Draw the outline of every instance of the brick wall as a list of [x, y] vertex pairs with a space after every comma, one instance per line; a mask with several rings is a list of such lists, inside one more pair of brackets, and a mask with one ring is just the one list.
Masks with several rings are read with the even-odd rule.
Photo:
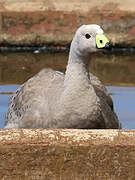
[[13, 0], [6, 0], [0, 2], [0, 42], [7, 42], [13, 44], [36, 44], [49, 43], [60, 44], [64, 45], [72, 40], [73, 35], [77, 28], [82, 24], [89, 24], [93, 23], [100, 24], [104, 29], [106, 34], [113, 44], [119, 44], [127, 46], [135, 46], [135, 8], [133, 0], [126, 1], [120, 0], [117, 1], [109, 0], [108, 1], [104, 0], [102, 2], [97, 0], [86, 1], [82, 2], [81, 0], [76, 1], [74, 0], [70, 2], [66, 0], [62, 1], [58, 0], [54, 1], [48, 0], [49, 1], [41, 0], [21, 1]]

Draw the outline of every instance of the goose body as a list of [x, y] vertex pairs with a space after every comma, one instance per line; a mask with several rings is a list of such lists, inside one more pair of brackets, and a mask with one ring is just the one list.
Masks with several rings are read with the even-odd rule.
[[89, 72], [89, 63], [93, 52], [94, 53], [98, 53], [99, 49], [97, 47], [98, 45], [100, 49], [105, 47], [106, 43], [102, 41], [108, 41], [102, 38], [101, 42], [96, 42], [96, 37], [103, 34], [103, 30], [97, 25], [82, 25], [77, 31], [74, 38], [71, 44], [68, 63], [65, 75], [58, 72], [50, 69], [43, 69], [37, 74], [26, 82], [11, 96], [8, 109], [6, 116], [5, 123], [5, 128], [76, 128], [83, 129], [116, 128], [120, 128], [121, 126], [119, 121], [113, 109], [113, 105], [111, 97], [107, 93], [106, 89], [98, 79], [98, 78]]

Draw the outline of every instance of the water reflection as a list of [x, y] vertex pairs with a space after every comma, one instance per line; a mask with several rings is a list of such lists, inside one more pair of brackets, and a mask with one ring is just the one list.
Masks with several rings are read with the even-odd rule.
[[9, 54], [0, 54], [0, 83], [3, 84], [21, 84], [45, 67], [49, 67], [53, 69], [56, 69], [63, 72], [65, 71], [65, 69], [67, 62], [67, 55], [65, 54], [57, 54], [53, 55], [49, 54], [41, 54], [23, 53], [19, 53], [21, 54], [16, 53], [16, 54], [11, 53]]
[[[123, 125], [123, 128], [130, 129], [130, 128], [135, 129], [135, 88], [127, 86], [135, 86], [135, 56], [125, 56], [103, 55], [99, 57], [95, 57], [91, 64], [91, 71], [99, 77], [105, 85], [109, 86], [108, 89], [112, 94], [112, 97], [114, 101], [115, 106], [115, 110], [117, 113]], [[64, 72], [66, 67], [68, 56], [67, 54], [41, 54], [23, 53], [15, 54], [12, 53], [8, 54], [0, 54], [0, 112], [0, 128], [2, 128], [4, 124], [4, 119], [6, 109], [7, 111], [8, 100], [9, 102], [10, 93], [14, 91], [18, 86], [17, 84], [21, 84], [28, 79], [45, 67], [48, 67]], [[126, 86], [124, 87], [114, 87], [116, 86]]]
[[109, 55], [111, 56], [103, 55], [105, 56], [97, 57], [92, 63], [92, 69], [93, 73], [95, 73], [105, 85], [111, 85], [116, 86], [114, 85], [121, 86], [134, 86], [135, 84], [135, 56], [121, 56]]
[[[68, 54], [39, 54], [25, 53], [15, 54], [12, 53], [8, 54], [0, 54], [0, 83], [3, 84], [22, 84], [22, 83], [45, 67], [49, 67], [63, 72], [65, 71], [66, 63], [67, 65]], [[100, 55], [100, 57], [97, 57], [92, 61], [91, 66], [91, 71], [99, 77], [105, 85], [130, 86], [134, 86], [135, 84], [135, 56], [128, 56]]]

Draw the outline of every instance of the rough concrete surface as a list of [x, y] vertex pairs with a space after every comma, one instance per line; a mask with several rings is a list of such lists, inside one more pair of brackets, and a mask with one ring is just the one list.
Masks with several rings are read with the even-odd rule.
[[13, 130], [0, 130], [0, 179], [5, 180], [15, 179], [46, 180], [114, 180], [135, 180], [135, 131], [121, 130], [69, 130], [59, 129], [52, 130], [46, 129], [37, 129], [29, 130], [23, 129], [17, 130], [11, 129]]
[[0, 42], [14, 44], [40, 44], [44, 43], [65, 44], [70, 42], [77, 28], [82, 24], [89, 24], [93, 23], [100, 24], [104, 29], [108, 37], [113, 44], [119, 44], [123, 46], [135, 46], [135, 9], [134, 0], [122, 1], [124, 0], [90, 0], [92, 1], [86, 0], [83, 1], [79, 0], [62, 0], [64, 1], [56, 0], [28, 0], [19, 0], [21, 1], [13, 0], [0, 0]]

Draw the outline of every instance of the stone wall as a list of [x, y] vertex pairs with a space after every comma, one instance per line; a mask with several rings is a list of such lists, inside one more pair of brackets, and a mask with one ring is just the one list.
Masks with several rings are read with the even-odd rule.
[[96, 180], [135, 180], [135, 131], [119, 130], [51, 130], [40, 130], [42, 129], [34, 130], [27, 130], [25, 129], [15, 130], [0, 130], [0, 179], [5, 180], [17, 179], [19, 180], [23, 179], [32, 180]]
[[93, 23], [100, 24], [104, 29], [106, 34], [113, 44], [119, 44], [123, 46], [135, 46], [135, 9], [134, 0], [123, 1], [123, 0], [101, 0], [86, 0], [82, 2], [81, 0], [62, 0], [64, 1], [56, 0], [29, 0], [31, 1], [23, 0], [18, 1], [16, 0], [0, 0], [0, 42], [14, 44], [36, 44], [49, 43], [64, 45], [70, 42], [77, 28], [82, 24], [89, 24]]

